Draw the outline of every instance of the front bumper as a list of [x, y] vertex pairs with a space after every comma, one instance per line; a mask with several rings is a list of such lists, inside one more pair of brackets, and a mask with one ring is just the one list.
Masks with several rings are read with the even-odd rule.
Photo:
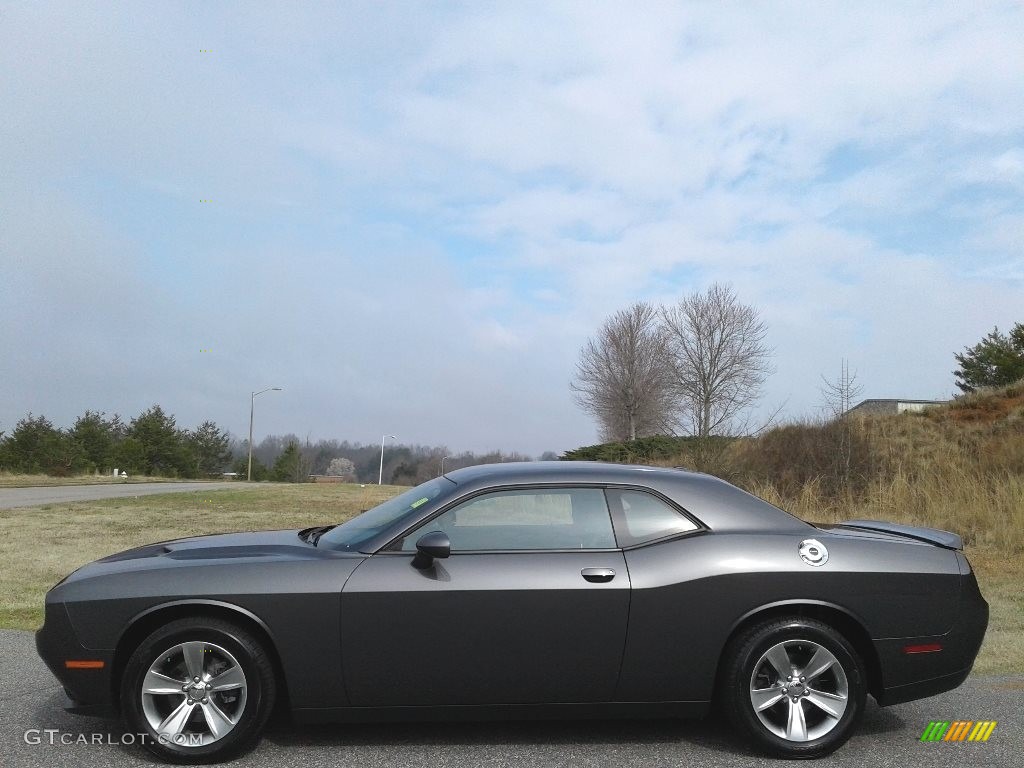
[[[117, 715], [116, 704], [113, 688], [113, 673], [114, 651], [87, 649], [78, 641], [63, 603], [49, 602], [46, 603], [44, 624], [35, 634], [37, 653], [63, 687], [67, 698], [65, 709], [70, 713], [104, 717], [113, 717]], [[103, 662], [101, 668], [68, 668], [67, 661]]]

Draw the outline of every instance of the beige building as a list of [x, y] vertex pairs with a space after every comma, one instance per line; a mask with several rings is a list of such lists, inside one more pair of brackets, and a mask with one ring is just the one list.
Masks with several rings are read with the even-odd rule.
[[947, 404], [950, 400], [925, 400], [903, 399], [867, 399], [849, 409], [848, 414], [873, 415], [894, 415], [909, 412], [920, 412], [935, 406]]

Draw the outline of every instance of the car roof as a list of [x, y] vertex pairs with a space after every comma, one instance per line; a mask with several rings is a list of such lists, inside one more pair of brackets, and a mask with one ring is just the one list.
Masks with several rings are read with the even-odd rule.
[[656, 475], [678, 477], [680, 473], [691, 475], [701, 474], [681, 469], [635, 465], [618, 464], [592, 461], [537, 461], [525, 462], [517, 461], [491, 464], [476, 465], [448, 472], [445, 476], [457, 484], [467, 483], [484, 478], [491, 480], [528, 483], [549, 481], [558, 482], [575, 482], [579, 481], [598, 482], [613, 479], [617, 482], [627, 482], [632, 478], [649, 480]]
[[546, 461], [542, 462], [512, 462], [471, 466], [449, 472], [444, 476], [467, 493], [502, 486], [575, 483], [635, 486], [651, 489], [663, 494], [696, 517], [712, 531], [806, 532], [814, 529], [811, 525], [725, 481], [711, 475], [682, 469], [584, 461]]

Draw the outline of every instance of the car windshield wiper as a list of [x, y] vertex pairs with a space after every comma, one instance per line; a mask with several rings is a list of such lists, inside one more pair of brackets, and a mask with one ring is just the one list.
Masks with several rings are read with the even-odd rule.
[[313, 546], [316, 546], [321, 536], [326, 532], [336, 527], [336, 523], [331, 525], [322, 526], [309, 529], [307, 539]]
[[330, 525], [332, 526], [315, 526], [300, 530], [297, 535], [302, 541], [314, 543], [315, 545], [315, 539], [312, 537], [317, 537], [327, 530], [336, 526]]

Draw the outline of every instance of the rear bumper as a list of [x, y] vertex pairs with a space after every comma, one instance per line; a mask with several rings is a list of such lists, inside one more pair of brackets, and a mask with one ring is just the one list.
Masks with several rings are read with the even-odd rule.
[[883, 706], [895, 705], [936, 695], [958, 687], [965, 681], [969, 674], [970, 668], [955, 673], [930, 679], [884, 689], [877, 699], [878, 703]]
[[[962, 576], [961, 591], [955, 625], [946, 634], [933, 636], [882, 639], [874, 641], [880, 664], [882, 685], [876, 696], [878, 703], [885, 706], [932, 696], [959, 687], [970, 673], [987, 629], [989, 614], [989, 606], [980, 593], [975, 577], [969, 570]], [[923, 653], [906, 653], [907, 646], [938, 645], [942, 650]]]
[[[38, 654], [63, 687], [67, 698], [64, 708], [70, 713], [104, 717], [117, 716], [112, 681], [114, 654], [112, 650], [90, 650], [80, 644], [75, 634], [63, 603], [46, 602], [44, 626], [36, 632], [35, 639]], [[102, 668], [68, 669], [66, 661], [102, 662]]]

